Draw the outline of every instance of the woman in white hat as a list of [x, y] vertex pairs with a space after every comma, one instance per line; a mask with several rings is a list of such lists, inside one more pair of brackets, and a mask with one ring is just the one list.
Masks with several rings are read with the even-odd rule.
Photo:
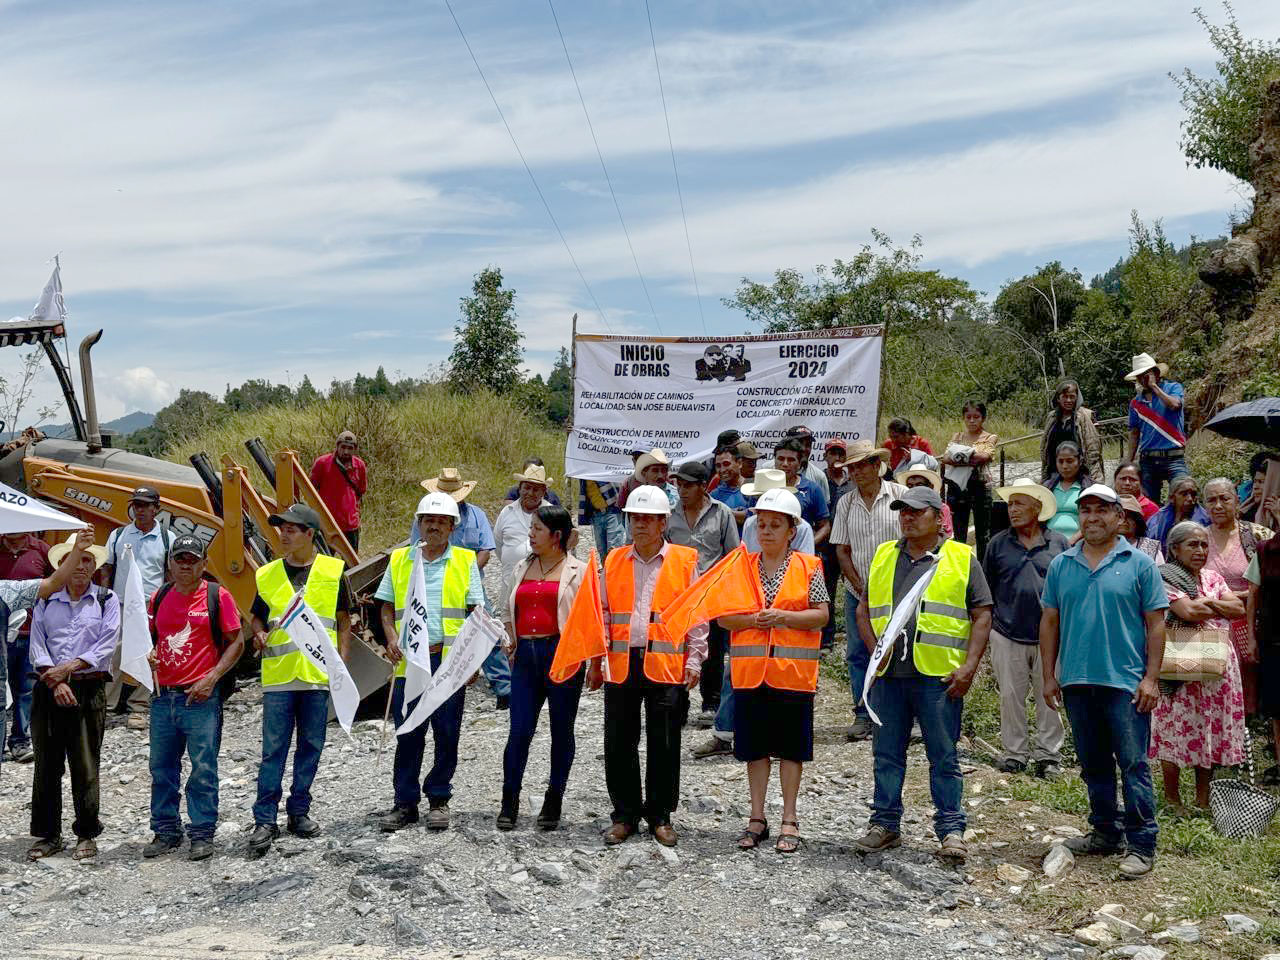
[[747, 765], [751, 804], [750, 819], [738, 842], [741, 849], [752, 849], [770, 835], [764, 806], [773, 758], [779, 761], [783, 801], [782, 822], [775, 849], [782, 853], [795, 853], [801, 842], [796, 806], [803, 765], [813, 756], [813, 716], [821, 643], [821, 630], [829, 618], [829, 599], [819, 558], [790, 549], [791, 536], [801, 516], [801, 506], [794, 494], [779, 488], [762, 494], [753, 509], [761, 549], [747, 554], [751, 575], [758, 577], [765, 607], [758, 613], [724, 616], [716, 622], [730, 633], [730, 669], [734, 695], [734, 754]]

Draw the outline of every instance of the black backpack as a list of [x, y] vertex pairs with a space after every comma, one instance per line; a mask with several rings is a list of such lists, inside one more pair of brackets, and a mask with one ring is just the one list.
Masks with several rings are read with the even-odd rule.
[[[220, 623], [220, 586], [216, 581], [205, 579], [206, 601], [211, 634], [215, 648], [221, 657], [226, 648]], [[165, 581], [154, 595], [149, 606], [149, 625], [153, 646], [158, 646], [158, 638], [155, 618], [161, 604], [173, 585], [172, 581]], [[235, 665], [223, 675], [218, 682], [217, 691], [223, 704], [235, 693]]]

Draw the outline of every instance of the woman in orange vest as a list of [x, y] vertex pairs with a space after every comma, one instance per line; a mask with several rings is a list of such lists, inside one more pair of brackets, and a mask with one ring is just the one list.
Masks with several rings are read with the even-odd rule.
[[778, 759], [783, 800], [782, 825], [775, 848], [780, 853], [794, 853], [801, 844], [796, 806], [803, 764], [813, 757], [813, 717], [821, 644], [821, 629], [829, 619], [829, 599], [819, 558], [790, 549], [791, 535], [802, 514], [798, 498], [783, 488], [763, 493], [754, 508], [761, 551], [746, 555], [763, 591], [764, 607], [759, 613], [722, 616], [716, 622], [730, 633], [730, 669], [735, 701], [734, 756], [747, 764], [751, 803], [750, 819], [738, 842], [741, 849], [753, 849], [770, 835], [764, 809], [773, 758]]

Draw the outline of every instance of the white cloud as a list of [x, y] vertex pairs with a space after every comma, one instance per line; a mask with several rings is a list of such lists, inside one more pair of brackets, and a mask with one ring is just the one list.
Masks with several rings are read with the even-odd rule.
[[167, 404], [176, 396], [177, 392], [171, 384], [157, 375], [151, 367], [140, 366], [125, 370], [116, 377], [103, 383], [100, 388], [106, 395], [119, 403], [126, 412], [137, 410], [154, 413]]

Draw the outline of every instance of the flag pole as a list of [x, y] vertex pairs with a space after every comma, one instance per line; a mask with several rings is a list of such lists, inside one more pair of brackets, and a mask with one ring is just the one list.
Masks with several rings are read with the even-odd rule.
[[375, 773], [380, 773], [380, 765], [385, 749], [387, 738], [387, 725], [389, 717], [393, 694], [395, 677], [394, 670], [392, 675], [389, 679], [388, 688], [388, 692], [384, 709], [384, 714], [379, 749], [375, 767]]

